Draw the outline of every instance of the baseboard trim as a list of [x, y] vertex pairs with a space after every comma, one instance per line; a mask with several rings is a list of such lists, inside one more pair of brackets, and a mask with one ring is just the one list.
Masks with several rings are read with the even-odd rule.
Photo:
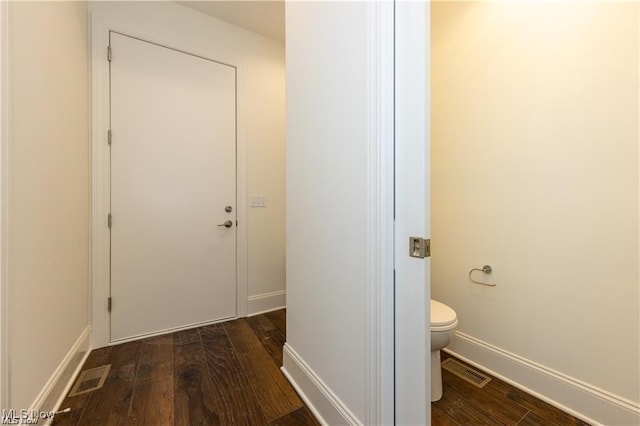
[[277, 291], [248, 297], [247, 302], [247, 316], [249, 317], [284, 308], [286, 305], [286, 291]]
[[29, 410], [30, 413], [41, 412], [54, 412], [58, 410], [66, 395], [73, 384], [90, 352], [90, 327], [87, 327], [81, 334], [33, 402]]
[[593, 425], [640, 425], [640, 404], [633, 402], [517, 355], [461, 332], [456, 332], [450, 344], [445, 351], [539, 398]]
[[295, 351], [286, 342], [283, 349], [283, 366], [281, 369], [286, 377], [322, 425], [363, 425], [360, 421], [317, 375]]

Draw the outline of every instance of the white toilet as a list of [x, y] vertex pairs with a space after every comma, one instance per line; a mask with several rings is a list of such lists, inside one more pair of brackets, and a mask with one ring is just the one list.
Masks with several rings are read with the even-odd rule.
[[458, 323], [456, 312], [448, 306], [435, 300], [431, 300], [431, 322], [430, 326], [431, 342], [431, 401], [434, 402], [440, 400], [442, 396], [442, 384], [441, 361], [440, 350], [448, 345]]

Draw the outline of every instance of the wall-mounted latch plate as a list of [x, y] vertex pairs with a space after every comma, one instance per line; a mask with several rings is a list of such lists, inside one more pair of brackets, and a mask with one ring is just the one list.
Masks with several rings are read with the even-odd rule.
[[411, 257], [422, 258], [430, 257], [430, 239], [426, 239], [419, 237], [415, 237], [411, 236], [413, 237], [409, 237], [409, 254]]

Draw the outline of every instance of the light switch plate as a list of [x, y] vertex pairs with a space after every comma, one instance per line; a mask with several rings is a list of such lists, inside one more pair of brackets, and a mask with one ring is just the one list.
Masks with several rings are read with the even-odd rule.
[[250, 207], [267, 207], [267, 196], [263, 195], [254, 195], [250, 196]]

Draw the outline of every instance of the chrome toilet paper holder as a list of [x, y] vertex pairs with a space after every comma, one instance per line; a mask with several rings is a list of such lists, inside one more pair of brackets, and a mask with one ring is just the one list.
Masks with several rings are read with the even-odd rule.
[[475, 280], [472, 275], [475, 271], [481, 272], [487, 274], [491, 274], [493, 270], [493, 268], [489, 265], [485, 265], [481, 268], [472, 268], [469, 272], [469, 279], [474, 283], [478, 284], [493, 287], [497, 284], [493, 284]]

